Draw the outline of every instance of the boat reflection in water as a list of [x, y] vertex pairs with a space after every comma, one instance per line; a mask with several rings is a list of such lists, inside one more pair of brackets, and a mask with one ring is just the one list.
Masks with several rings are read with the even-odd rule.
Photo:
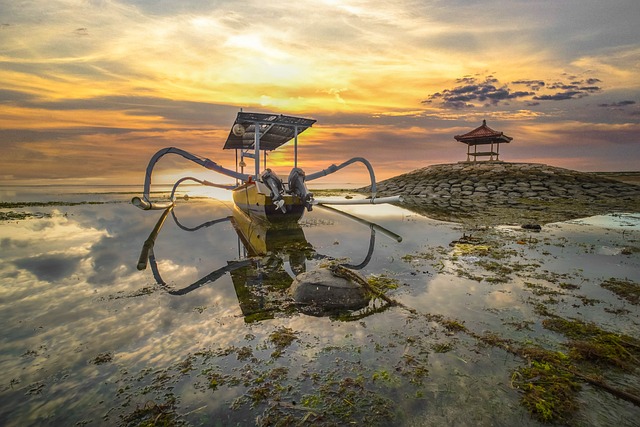
[[[388, 308], [384, 305], [376, 307], [370, 304], [370, 294], [359, 285], [353, 285], [352, 289], [366, 296], [360, 303], [336, 305], [336, 301], [344, 300], [338, 286], [329, 287], [329, 292], [335, 292], [332, 304], [315, 303], [311, 306], [295, 300], [290, 293], [290, 288], [295, 279], [310, 269], [327, 269], [327, 265], [339, 265], [341, 269], [360, 270], [368, 264], [374, 251], [377, 231], [398, 242], [403, 241], [400, 236], [378, 225], [339, 210], [325, 206], [320, 207], [338, 213], [370, 228], [370, 236], [368, 249], [361, 262], [354, 264], [339, 262], [330, 256], [318, 253], [307, 240], [302, 227], [297, 221], [280, 222], [276, 224], [251, 218], [234, 205], [233, 215], [206, 222], [196, 227], [190, 228], [180, 224], [172, 206], [165, 210], [144, 244], [138, 263], [138, 270], [144, 270], [149, 264], [157, 282], [171, 295], [185, 295], [215, 281], [229, 273], [246, 323], [273, 318], [278, 314], [288, 313], [297, 311], [312, 315], [339, 315], [341, 319], [354, 320]], [[186, 287], [174, 289], [162, 278], [153, 250], [156, 238], [169, 214], [171, 214], [177, 226], [185, 231], [194, 232], [203, 228], [230, 221], [238, 235], [239, 259], [229, 261], [224, 265]]]

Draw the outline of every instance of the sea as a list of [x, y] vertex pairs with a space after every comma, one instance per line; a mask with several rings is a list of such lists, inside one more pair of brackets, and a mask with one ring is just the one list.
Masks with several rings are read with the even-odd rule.
[[[549, 318], [580, 322], [635, 340], [640, 339], [640, 312], [636, 295], [640, 280], [640, 212], [625, 212], [543, 225], [539, 232], [514, 226], [474, 227], [432, 219], [395, 205], [316, 206], [296, 222], [275, 227], [242, 217], [224, 190], [211, 192], [188, 186], [182, 187], [172, 211], [142, 211], [130, 203], [143, 190], [136, 186], [6, 186], [0, 190], [0, 424], [4, 426], [79, 425], [355, 425], [441, 426], [445, 425], [544, 426], [543, 411], [526, 405], [527, 390], [540, 383], [522, 377], [532, 361], [508, 348], [534, 347], [571, 357], [571, 338], [549, 328]], [[353, 271], [368, 283], [368, 303], [355, 310], [296, 302], [289, 288], [304, 273], [337, 265]], [[585, 381], [577, 381], [570, 412], [550, 409], [566, 425], [637, 425], [637, 406]], [[640, 388], [637, 372], [600, 366], [599, 375], [615, 387], [638, 395]], [[162, 186], [151, 196], [165, 201], [171, 188]]]

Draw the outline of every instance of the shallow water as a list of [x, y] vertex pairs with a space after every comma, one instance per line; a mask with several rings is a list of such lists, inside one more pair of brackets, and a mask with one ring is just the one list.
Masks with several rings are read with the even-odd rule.
[[[164, 416], [193, 425], [268, 425], [285, 416], [296, 422], [336, 425], [349, 423], [379, 425], [539, 425], [519, 403], [521, 395], [509, 383], [513, 370], [525, 364], [520, 358], [477, 341], [470, 335], [449, 330], [430, 315], [456, 320], [477, 334], [489, 333], [558, 350], [567, 339], [542, 327], [539, 303], [558, 316], [594, 322], [602, 328], [640, 338], [640, 313], [638, 308], [599, 285], [610, 278], [640, 283], [640, 215], [629, 213], [546, 225], [539, 234], [507, 226], [473, 231], [456, 224], [437, 221], [394, 206], [339, 207], [361, 220], [319, 207], [305, 214], [300, 223], [284, 231], [252, 228], [254, 247], [247, 244], [230, 202], [199, 198], [181, 201], [159, 231], [147, 269], [137, 270], [142, 247], [162, 213], [138, 210], [127, 202], [134, 188], [17, 188], [1, 190], [2, 202], [58, 202], [1, 209], [30, 215], [0, 222], [0, 316], [4, 330], [0, 340], [0, 424], [9, 425], [139, 424], [140, 420]], [[303, 314], [285, 292], [296, 274], [315, 268], [333, 259], [357, 268], [364, 277], [383, 276], [399, 285], [386, 294], [404, 305], [391, 307], [378, 298], [361, 311], [323, 316]], [[631, 425], [636, 406], [585, 386], [580, 393], [581, 406], [573, 423], [579, 425]], [[453, 243], [468, 235], [479, 236], [491, 252], [490, 258], [481, 248]], [[621, 376], [621, 384], [639, 391], [637, 377]]]

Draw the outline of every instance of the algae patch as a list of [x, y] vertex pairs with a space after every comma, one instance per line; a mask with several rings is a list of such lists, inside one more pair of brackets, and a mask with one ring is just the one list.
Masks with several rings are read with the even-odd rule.
[[610, 291], [617, 295], [619, 297], [625, 300], [634, 305], [640, 305], [640, 284], [627, 280], [623, 280], [611, 278], [601, 284], [601, 287]]
[[298, 340], [296, 333], [292, 329], [285, 327], [281, 327], [269, 335], [268, 340], [275, 348], [271, 356], [274, 358], [280, 357], [285, 349], [290, 346], [293, 342]]
[[[543, 326], [547, 329], [561, 333], [569, 339], [565, 346], [569, 349], [568, 354], [554, 352], [537, 347], [511, 348], [511, 352], [529, 360], [528, 365], [515, 371], [512, 376], [512, 386], [523, 392], [522, 403], [532, 415], [542, 422], [558, 422], [570, 420], [573, 413], [579, 409], [577, 402], [577, 394], [581, 389], [580, 382], [584, 381], [639, 406], [640, 400], [637, 390], [626, 390], [606, 382], [604, 369], [620, 369], [626, 372], [636, 372], [640, 355], [640, 341], [632, 337], [605, 331], [594, 324], [555, 316], [543, 321]], [[501, 347], [509, 349], [508, 344], [500, 342]]]
[[521, 401], [524, 407], [539, 420], [543, 422], [561, 421], [570, 419], [571, 415], [578, 409], [576, 394], [581, 388], [574, 375], [562, 368], [568, 359], [564, 354], [531, 348], [522, 350], [522, 354], [530, 359], [528, 366], [516, 370], [512, 376], [511, 385], [523, 393]]
[[0, 221], [14, 221], [23, 220], [31, 218], [35, 218], [39, 219], [44, 218], [51, 218], [52, 214], [48, 213], [44, 213], [38, 212], [34, 213], [26, 212], [20, 212], [10, 211], [8, 212], [0, 212]]
[[113, 354], [108, 352], [104, 353], [102, 353], [97, 355], [96, 357], [91, 360], [91, 363], [96, 365], [100, 365], [112, 362], [113, 358]]
[[586, 361], [607, 366], [612, 366], [631, 371], [640, 365], [640, 341], [630, 336], [606, 331], [591, 323], [586, 323], [579, 320], [569, 320], [558, 317], [543, 320], [543, 326], [547, 329], [561, 333], [569, 339], [568, 346], [570, 350], [570, 356], [577, 361]]

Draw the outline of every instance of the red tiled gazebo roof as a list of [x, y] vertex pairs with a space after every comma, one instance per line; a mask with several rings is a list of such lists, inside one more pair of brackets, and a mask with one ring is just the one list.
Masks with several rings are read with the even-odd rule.
[[503, 132], [495, 131], [486, 125], [486, 120], [483, 120], [483, 124], [479, 127], [465, 134], [453, 136], [458, 141], [470, 145], [502, 143], [509, 143], [514, 138], [506, 136]]

